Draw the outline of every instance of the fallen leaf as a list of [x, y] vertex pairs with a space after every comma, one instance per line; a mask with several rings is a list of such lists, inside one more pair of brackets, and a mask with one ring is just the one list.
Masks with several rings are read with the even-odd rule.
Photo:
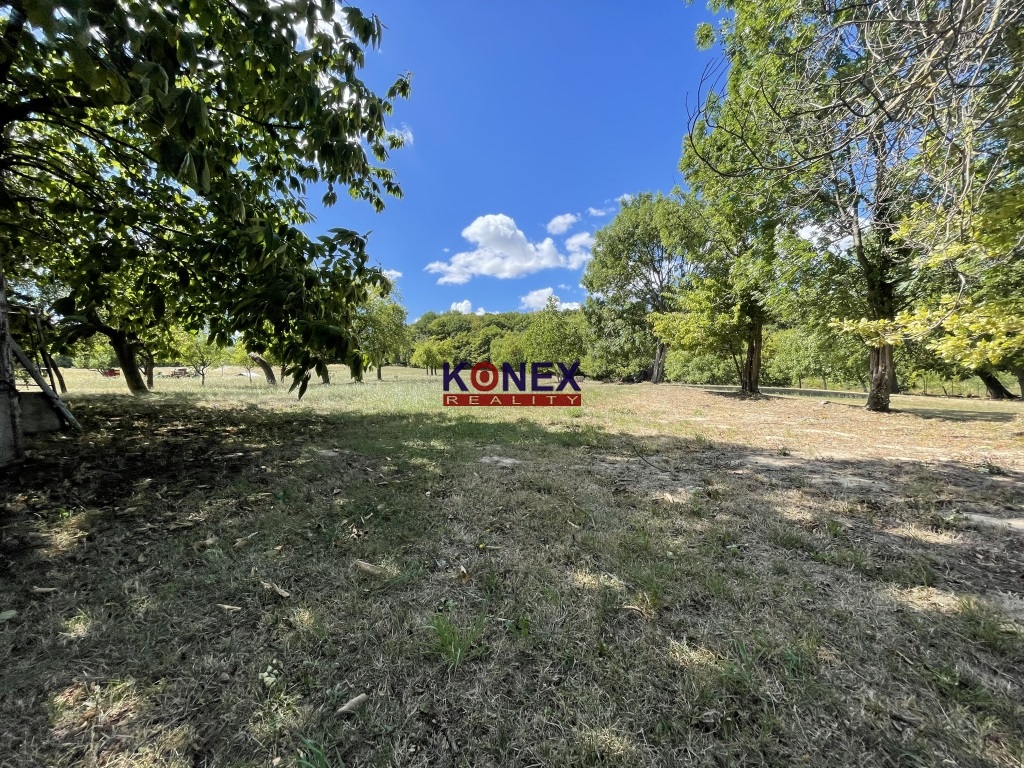
[[241, 607], [224, 604], [217, 604], [217, 606], [227, 611], [232, 612], [237, 612], [242, 610]]
[[381, 576], [385, 575], [384, 569], [362, 560], [357, 559], [354, 562], [355, 567], [369, 574], [376, 576]]
[[271, 590], [275, 592], [280, 596], [286, 598], [291, 596], [291, 593], [283, 589], [279, 586], [272, 582], [261, 581], [261, 585], [266, 589]]
[[364, 693], [353, 698], [347, 702], [337, 710], [337, 714], [342, 714], [353, 713], [368, 701], [368, 695]]
[[30, 591], [37, 594], [43, 594], [52, 593], [58, 591], [58, 588], [52, 587], [43, 587], [33, 586]]
[[256, 536], [259, 532], [254, 532], [246, 536], [239, 538], [234, 542], [233, 547], [238, 548], [242, 546]]
[[7, 621], [16, 617], [17, 615], [17, 611], [12, 609], [0, 612], [0, 623]]
[[703, 713], [698, 719], [699, 723], [707, 727], [711, 727], [716, 726], [721, 718], [721, 713], [716, 710], [710, 710]]

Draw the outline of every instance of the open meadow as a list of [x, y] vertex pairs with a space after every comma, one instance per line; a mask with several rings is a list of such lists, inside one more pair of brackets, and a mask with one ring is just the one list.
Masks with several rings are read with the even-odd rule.
[[29, 438], [29, 461], [0, 475], [0, 766], [319, 766], [1020, 766], [1024, 750], [1024, 405], [1013, 403], [894, 396], [891, 415], [865, 412], [860, 401], [789, 397], [746, 398], [676, 386], [584, 384], [581, 409], [441, 408], [441, 378], [388, 367], [382, 380], [353, 385], [339, 369], [330, 387], [313, 382], [303, 400], [227, 369], [198, 380], [160, 378], [152, 398], [132, 398], [121, 381], [83, 370], [67, 370], [70, 405], [86, 431]]

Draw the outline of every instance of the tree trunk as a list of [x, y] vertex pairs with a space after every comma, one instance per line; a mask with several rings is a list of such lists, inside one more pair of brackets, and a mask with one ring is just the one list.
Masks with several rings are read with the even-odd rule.
[[898, 381], [896, 368], [894, 360], [892, 358], [892, 347], [888, 347], [890, 358], [890, 375], [889, 386], [891, 394], [900, 394], [902, 391]]
[[143, 364], [142, 369], [146, 378], [146, 384], [148, 389], [152, 390], [154, 387], [154, 377], [155, 359], [153, 353], [147, 350], [143, 354]]
[[54, 362], [52, 358], [47, 354], [51, 364], [51, 368], [58, 382], [60, 392], [62, 395], [67, 393], [67, 388], [63, 377], [58, 366]]
[[134, 345], [128, 338], [126, 333], [119, 331], [104, 332], [108, 337], [117, 359], [126, 383], [131, 393], [136, 396], [150, 394], [139, 368], [136, 357], [136, 350]]
[[873, 346], [869, 348], [869, 389], [866, 407], [869, 411], [886, 412], [890, 411], [890, 391], [889, 386], [891, 380], [889, 370], [892, 361], [891, 346], [885, 345], [881, 347]]
[[15, 387], [15, 383], [12, 350], [9, 343], [9, 330], [8, 309], [2, 265], [0, 265], [0, 467], [22, 460], [24, 456], [24, 439], [21, 424], [21, 414], [19, 397]]
[[991, 370], [980, 369], [975, 372], [979, 379], [984, 383], [989, 398], [998, 400], [1011, 399], [1016, 399], [1017, 397], [1005, 387]]
[[65, 383], [52, 357], [45, 348], [40, 348], [40, 354], [43, 359], [43, 363], [47, 370], [51, 386], [55, 391], [59, 389], [60, 393], [64, 394], [67, 392]]
[[1024, 368], [1016, 368], [1011, 372], [1017, 380], [1020, 391], [1020, 397], [1024, 398]]
[[661, 382], [664, 375], [665, 360], [667, 353], [667, 346], [663, 343], [658, 343], [655, 356], [651, 370], [651, 383], [657, 384]]
[[377, 368], [376, 373], [376, 377], [378, 381], [382, 381], [382, 367], [378, 365]]
[[326, 368], [320, 378], [323, 385], [330, 385], [331, 381], [329, 372]]
[[763, 341], [763, 330], [761, 325], [758, 323], [753, 325], [746, 341], [746, 352], [741, 377], [741, 392], [753, 395], [759, 394], [759, 381]]
[[249, 356], [261, 370], [265, 376], [267, 384], [271, 386], [277, 386], [277, 380], [275, 377], [273, 369], [266, 359], [257, 353], [251, 352]]

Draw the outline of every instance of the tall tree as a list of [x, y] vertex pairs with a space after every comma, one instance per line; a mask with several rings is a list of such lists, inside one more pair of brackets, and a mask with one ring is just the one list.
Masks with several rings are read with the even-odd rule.
[[[580, 310], [559, 310], [557, 297], [551, 296], [543, 309], [531, 315], [529, 327], [517, 338], [522, 350], [524, 362], [562, 362], [566, 364], [583, 360], [587, 346], [587, 329], [585, 319]], [[514, 351], [514, 347], [506, 347], [502, 350], [507, 354]]]
[[626, 377], [639, 376], [656, 383], [663, 378], [666, 347], [654, 334], [648, 318], [651, 313], [664, 313], [670, 308], [670, 295], [687, 270], [687, 262], [677, 238], [669, 236], [668, 222], [679, 207], [678, 201], [659, 194], [643, 193], [623, 203], [618, 214], [610, 224], [596, 233], [592, 254], [581, 281], [589, 293], [584, 309], [587, 320], [594, 332], [595, 344], [591, 356], [595, 374], [610, 373]]
[[[264, 328], [290, 336], [281, 349], [301, 394], [312, 369], [324, 366], [324, 354], [350, 359], [356, 354], [350, 311], [378, 279], [366, 265], [365, 241], [352, 232], [338, 229], [317, 244], [300, 232], [307, 184], [325, 184], [324, 204], [333, 204], [341, 187], [380, 210], [385, 196], [401, 194], [391, 172], [380, 164], [401, 141], [385, 129], [394, 99], [408, 95], [409, 77], [401, 77], [380, 97], [359, 78], [365, 47], [379, 44], [383, 24], [353, 8], [324, 3], [218, 0], [141, 5], [120, 0], [0, 0], [0, 270], [46, 268], [35, 259], [42, 244], [90, 232], [117, 232], [122, 246], [114, 256], [97, 247], [84, 250], [74, 275], [53, 275], [72, 289], [111, 273], [111, 260], [155, 256], [144, 240], [160, 228], [175, 230], [191, 260], [176, 265], [171, 257], [156, 265], [185, 283], [201, 274], [220, 289], [199, 305], [186, 293], [182, 314], [206, 315], [212, 337], [223, 343], [235, 332], [249, 334], [255, 347], [269, 344]], [[189, 215], [168, 222], [155, 215], [177, 194]], [[0, 347], [0, 389], [11, 389], [11, 370]], [[97, 307], [75, 304], [63, 308], [82, 318]], [[189, 203], [204, 200], [203, 219]], [[276, 307], [267, 320], [256, 309]]]
[[[921, 253], [909, 239], [900, 236], [901, 225], [918, 202], [940, 203], [949, 229], [962, 225], [962, 214], [974, 208], [966, 179], [987, 149], [984, 134], [1021, 89], [1005, 82], [1008, 45], [1003, 33], [1021, 20], [1022, 9], [990, 0], [931, 4], [826, 2], [815, 7], [791, 0], [763, 3], [740, 0], [722, 5], [731, 12], [717, 33], [728, 53], [730, 66], [724, 95], [711, 94], [696, 122], [713, 132], [726, 133], [746, 156], [740, 159], [704, 154], [703, 160], [724, 175], [766, 174], [788, 185], [785, 201], [844, 245], [858, 271], [867, 312], [859, 328], [869, 333], [870, 385], [867, 408], [888, 411], [894, 370], [892, 340], [884, 332], [912, 299], [905, 290]], [[716, 37], [708, 27], [699, 34], [705, 44]]]
[[406, 325], [407, 311], [393, 296], [385, 296], [381, 290], [376, 290], [370, 298], [357, 310], [355, 325], [359, 340], [359, 353], [365, 369], [375, 368], [378, 381], [382, 378], [382, 368], [387, 362], [405, 358], [411, 346], [410, 335]]

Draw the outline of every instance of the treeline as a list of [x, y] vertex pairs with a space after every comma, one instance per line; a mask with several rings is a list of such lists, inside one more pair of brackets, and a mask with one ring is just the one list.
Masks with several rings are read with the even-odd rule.
[[667, 194], [642, 194], [627, 202], [611, 225], [598, 232], [582, 284], [591, 292], [584, 309], [591, 338], [589, 350], [594, 370], [616, 375], [736, 381], [751, 394], [764, 382], [793, 384], [816, 376], [864, 385], [870, 410], [888, 411], [890, 394], [908, 382], [979, 377], [992, 397], [1014, 397], [1006, 383], [1024, 376], [1024, 126], [1024, 6], [985, 0], [933, 4], [760, 2], [744, 0], [721, 6], [721, 22], [698, 30], [698, 44], [724, 51], [720, 68], [710, 70], [684, 138], [680, 165], [685, 185]]
[[487, 360], [498, 363], [577, 361], [585, 358], [588, 334], [586, 322], [580, 310], [559, 310], [556, 298], [550, 298], [544, 309], [534, 313], [509, 312], [479, 315], [427, 312], [408, 327], [413, 344], [407, 362], [435, 373], [446, 362], [475, 362]]

